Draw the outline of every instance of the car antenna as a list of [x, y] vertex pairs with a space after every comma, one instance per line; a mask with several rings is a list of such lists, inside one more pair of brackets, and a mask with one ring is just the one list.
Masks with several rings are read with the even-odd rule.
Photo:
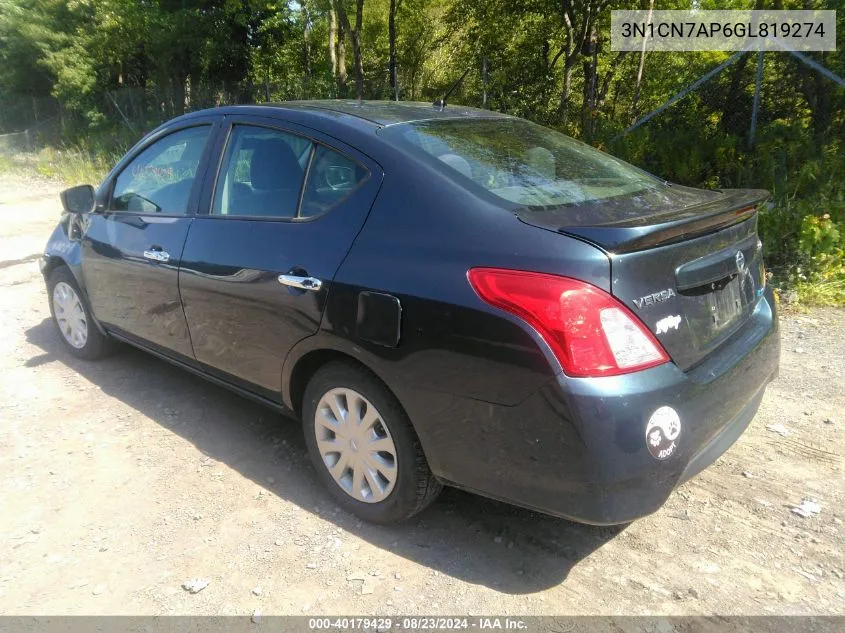
[[448, 89], [441, 99], [434, 101], [432, 105], [435, 107], [439, 107], [442, 111], [446, 107], [447, 103], [447, 99], [459, 86], [469, 72], [470, 68], [467, 68], [457, 81]]

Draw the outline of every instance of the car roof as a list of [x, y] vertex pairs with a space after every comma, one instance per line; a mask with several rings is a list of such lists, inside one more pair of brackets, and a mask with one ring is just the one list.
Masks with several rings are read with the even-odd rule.
[[[229, 106], [212, 109], [221, 114], [243, 112], [247, 111], [254, 114], [267, 114], [266, 110], [288, 111], [293, 110], [314, 115], [323, 114], [337, 120], [338, 114], [354, 117], [380, 127], [409, 122], [442, 119], [495, 118], [510, 118], [509, 115], [487, 110], [458, 105], [448, 105], [443, 108], [424, 102], [344, 100], [301, 100], [275, 103], [249, 105]], [[206, 110], [194, 114], [204, 114], [210, 111]]]
[[278, 107], [292, 107], [334, 111], [362, 118], [382, 126], [421, 120], [467, 118], [507, 118], [507, 115], [487, 110], [458, 105], [448, 105], [442, 108], [426, 102], [335, 100], [305, 100], [274, 104]]

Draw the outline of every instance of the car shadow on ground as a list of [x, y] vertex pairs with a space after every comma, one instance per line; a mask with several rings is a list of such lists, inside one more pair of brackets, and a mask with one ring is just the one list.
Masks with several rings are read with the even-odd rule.
[[63, 363], [107, 393], [195, 445], [201, 452], [239, 472], [267, 490], [381, 548], [449, 576], [511, 594], [531, 593], [562, 583], [575, 565], [621, 532], [625, 527], [591, 527], [536, 513], [453, 489], [446, 489], [433, 506], [404, 524], [389, 526], [367, 524], [336, 507], [315, 476], [308, 457], [299, 423], [127, 345], [112, 357], [98, 362], [79, 361], [65, 350], [49, 318], [26, 331], [27, 340], [43, 352], [25, 362], [29, 368], [52, 362]]

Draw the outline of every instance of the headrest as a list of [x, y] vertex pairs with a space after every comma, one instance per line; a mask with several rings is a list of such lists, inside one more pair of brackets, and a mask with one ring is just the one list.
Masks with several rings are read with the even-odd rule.
[[287, 189], [300, 186], [302, 180], [303, 172], [294, 152], [288, 143], [279, 138], [269, 138], [256, 143], [251, 162], [250, 171], [250, 178], [253, 189], [260, 190], [276, 190]]

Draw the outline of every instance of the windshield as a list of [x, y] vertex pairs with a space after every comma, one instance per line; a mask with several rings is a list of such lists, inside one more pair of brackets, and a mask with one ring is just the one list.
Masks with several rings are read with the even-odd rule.
[[575, 205], [635, 194], [662, 187], [661, 181], [630, 165], [562, 134], [521, 119], [436, 120], [392, 125], [381, 130], [380, 134], [396, 144], [414, 153], [432, 157], [449, 170], [450, 175], [469, 180], [503, 200], [529, 207], [558, 207], [571, 204]]

